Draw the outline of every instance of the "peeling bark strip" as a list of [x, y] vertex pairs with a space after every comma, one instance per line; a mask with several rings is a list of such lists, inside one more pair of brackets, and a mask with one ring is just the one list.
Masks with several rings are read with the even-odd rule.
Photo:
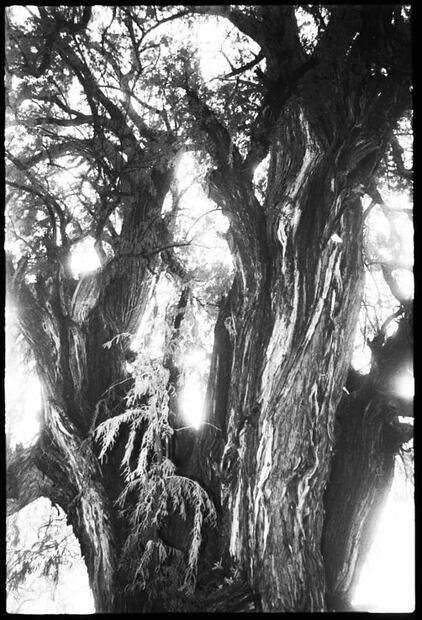
[[53, 483], [50, 479], [46, 477], [36, 465], [39, 446], [37, 445], [25, 449], [19, 446], [12, 452], [7, 455], [7, 516], [13, 514], [42, 496], [52, 496], [53, 487]]
[[[215, 393], [227, 394], [227, 440], [222, 460], [223, 475], [222, 504], [225, 509], [222, 521], [231, 551], [239, 561], [260, 600], [263, 611], [320, 611], [325, 609], [324, 567], [320, 547], [324, 511], [322, 501], [328, 474], [333, 441], [334, 416], [349, 365], [363, 282], [360, 237], [362, 215], [359, 198], [347, 192], [330, 155], [325, 154], [299, 106], [286, 109], [280, 120], [270, 167], [265, 214], [254, 237], [255, 250], [249, 252], [251, 235], [236, 243], [241, 275], [232, 292], [232, 308], [229, 335], [233, 349], [230, 384], [225, 376], [218, 378], [216, 365], [210, 384], [216, 381]], [[238, 207], [234, 197], [225, 207], [232, 213], [253, 208], [253, 201]], [[201, 471], [205, 484], [212, 482], [211, 467]], [[198, 445], [204, 445], [211, 431], [206, 430]], [[341, 244], [330, 239], [334, 231], [342, 240]]]
[[[360, 205], [357, 200], [346, 201], [331, 191], [328, 179], [336, 176], [311, 135], [310, 127], [301, 113], [295, 122], [284, 117], [282, 143], [285, 149], [277, 148], [277, 162], [272, 162], [284, 184], [273, 189], [272, 197], [279, 199], [273, 209], [273, 231], [279, 231], [282, 219], [289, 207], [289, 219], [283, 221], [285, 245], [280, 244], [274, 253], [270, 291], [273, 325], [264, 357], [254, 359], [262, 368], [261, 378], [255, 385], [259, 400], [259, 419], [256, 428], [247, 427], [239, 452], [240, 474], [244, 487], [240, 522], [248, 525], [239, 535], [239, 543], [252, 581], [260, 594], [264, 611], [320, 611], [325, 608], [324, 595], [325, 590], [323, 561], [320, 550], [320, 538], [323, 519], [322, 495], [327, 479], [333, 436], [334, 415], [350, 360], [362, 284], [362, 265], [357, 238], [361, 217]], [[345, 242], [340, 245], [329, 240], [324, 244], [324, 233], [328, 236], [341, 208], [345, 212], [338, 224], [337, 233]], [[304, 158], [289, 158], [288, 153], [298, 153], [303, 143]], [[275, 300], [289, 300], [289, 304], [278, 305]], [[295, 127], [288, 137], [285, 127]], [[267, 211], [271, 213], [272, 203], [267, 203]]]
[[101, 480], [101, 472], [97, 460], [90, 446], [82, 440], [78, 431], [68, 420], [64, 412], [52, 409], [45, 415], [49, 421], [48, 427], [60, 457], [60, 466], [70, 486], [76, 493], [66, 507], [68, 517], [81, 544], [82, 553], [86, 561], [90, 583], [92, 589], [97, 611], [107, 611], [113, 608], [115, 559], [115, 535], [113, 531], [110, 501]]

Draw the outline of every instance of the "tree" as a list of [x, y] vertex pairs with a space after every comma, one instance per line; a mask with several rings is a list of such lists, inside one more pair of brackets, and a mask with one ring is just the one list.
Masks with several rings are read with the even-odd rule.
[[[232, 219], [239, 275], [231, 308], [233, 327], [233, 360], [230, 380], [216, 389], [227, 393], [227, 409], [217, 418], [227, 433], [223, 463], [225, 467], [231, 551], [237, 556], [265, 611], [316, 611], [324, 609], [324, 561], [319, 547], [324, 518], [323, 494], [328, 479], [333, 443], [335, 413], [347, 374], [362, 289], [363, 267], [361, 249], [362, 214], [360, 197], [365, 193], [373, 194], [372, 184], [393, 130], [392, 119], [398, 119], [409, 105], [409, 60], [406, 56], [406, 23], [401, 7], [344, 7], [331, 9], [328, 25], [318, 10], [321, 33], [312, 52], [307, 54], [301, 43], [293, 7], [263, 7], [246, 12], [214, 6], [212, 11], [225, 15], [240, 29], [259, 44], [266, 59], [265, 79], [261, 77], [266, 93], [252, 127], [249, 151], [243, 156], [232, 144], [231, 139], [195, 92], [190, 91], [192, 105], [211, 140], [216, 144], [217, 160], [212, 189]], [[253, 191], [252, 168], [269, 151], [270, 159], [265, 200], [260, 205]], [[209, 440], [201, 437], [200, 460]], [[211, 471], [203, 471], [203, 480], [210, 480]], [[202, 434], [209, 436], [214, 430], [206, 428]], [[345, 471], [341, 472], [342, 482], [348, 479]]]
[[[107, 24], [88, 7], [40, 7], [25, 26], [8, 26], [8, 70], [15, 81], [7, 102], [26, 141], [9, 148], [10, 219], [20, 243], [21, 259], [9, 258], [9, 291], [17, 306], [20, 327], [33, 352], [45, 394], [44, 428], [37, 444], [9, 461], [9, 489], [16, 510], [43, 493], [64, 509], [82, 546], [98, 611], [185, 610], [195, 605], [189, 597], [197, 581], [197, 607], [205, 598], [208, 610], [228, 610], [235, 599], [239, 610], [320, 611], [345, 607], [364, 545], [353, 555], [346, 540], [361, 540], [379, 495], [385, 492], [395, 451], [409, 438], [409, 429], [398, 424], [397, 403], [381, 469], [386, 483], [362, 492], [379, 453], [376, 443], [385, 405], [374, 402], [372, 392], [391, 371], [391, 354], [348, 404], [340, 403], [351, 361], [364, 284], [363, 235], [367, 214], [362, 205], [364, 195], [382, 204], [376, 182], [386, 159], [408, 181], [409, 174], [396, 133], [398, 123], [411, 107], [409, 14], [403, 6], [219, 6], [186, 7], [111, 7]], [[208, 421], [197, 434], [178, 432], [177, 414], [171, 401], [178, 365], [171, 351], [161, 364], [138, 355], [133, 379], [125, 369], [125, 350], [143, 314], [158, 271], [165, 268], [181, 280], [181, 297], [171, 326], [176, 340], [188, 299], [186, 268], [175, 255], [170, 221], [177, 210], [163, 216], [163, 203], [174, 184], [174, 162], [187, 140], [190, 148], [209, 153], [208, 192], [230, 221], [228, 238], [236, 266], [232, 288], [219, 309], [207, 396]], [[196, 23], [202, 15], [219, 16], [233, 25], [234, 56], [231, 69], [215, 88], [203, 82], [192, 49], [163, 33], [163, 23]], [[346, 443], [355, 441], [364, 433], [368, 468], [358, 480], [353, 506], [332, 495], [350, 476]], [[68, 265], [72, 246], [88, 233], [94, 238], [102, 268], [76, 282]], [[76, 180], [66, 193], [56, 169], [77, 164]], [[342, 509], [346, 516], [338, 545], [330, 543]], [[369, 401], [374, 404], [373, 427], [358, 416]], [[403, 351], [388, 339], [384, 348], [372, 347], [379, 360], [388, 350]], [[392, 266], [382, 265], [393, 294], [397, 286]], [[257, 183], [256, 170], [268, 161], [264, 184]], [[403, 331], [411, 310], [400, 298]], [[76, 83], [83, 92], [77, 104], [68, 97]], [[164, 603], [153, 596], [165, 583], [169, 596]], [[369, 516], [360, 524], [358, 506]], [[169, 456], [191, 454], [172, 463]], [[308, 35], [304, 15], [315, 33]]]
[[[62, 612], [60, 592], [68, 574], [73, 574], [73, 582], [69, 600], [70, 604], [77, 606], [81, 598], [75, 597], [75, 592], [78, 588], [77, 582], [80, 574], [86, 581], [86, 569], [80, 554], [80, 549], [70, 526], [65, 526], [65, 514], [57, 508], [49, 513], [50, 503], [45, 497], [38, 500], [10, 517], [7, 532], [6, 560], [7, 570], [7, 589], [8, 595], [7, 606], [9, 613], [23, 613], [27, 610], [34, 611], [33, 604], [38, 606], [41, 602], [50, 606], [50, 611]], [[30, 523], [30, 527], [25, 527], [24, 523]], [[70, 614], [69, 608], [65, 611]]]

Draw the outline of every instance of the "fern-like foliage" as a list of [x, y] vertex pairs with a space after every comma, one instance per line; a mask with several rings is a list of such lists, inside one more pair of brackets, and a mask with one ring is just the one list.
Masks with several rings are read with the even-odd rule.
[[14, 600], [25, 599], [27, 595], [42, 596], [43, 591], [54, 593], [64, 568], [76, 567], [80, 557], [79, 545], [74, 537], [70, 526], [66, 526], [66, 515], [56, 507], [58, 516], [54, 513], [49, 501], [45, 498], [41, 498], [7, 518], [6, 547], [6, 586], [10, 602]]
[[[129, 529], [122, 552], [121, 563], [130, 574], [131, 578], [127, 588], [145, 590], [148, 584], [148, 594], [153, 591], [152, 583], [162, 569], [166, 569], [169, 560], [177, 556], [179, 566], [184, 564], [179, 586], [180, 591], [189, 596], [194, 593], [203, 525], [216, 526], [216, 512], [213, 503], [206, 492], [196, 481], [176, 474], [175, 464], [170, 460], [168, 447], [173, 430], [169, 423], [169, 372], [159, 360], [152, 360], [140, 354], [137, 358], [134, 370], [134, 383], [126, 398], [127, 411], [104, 422], [97, 427], [94, 435], [101, 445], [100, 460], [104, 459], [116, 442], [123, 424], [130, 427], [121, 464], [125, 485], [117, 501], [129, 524]], [[158, 532], [170, 514], [177, 514], [191, 526], [189, 546], [183, 562], [180, 562], [180, 553], [166, 545], [161, 539]]]

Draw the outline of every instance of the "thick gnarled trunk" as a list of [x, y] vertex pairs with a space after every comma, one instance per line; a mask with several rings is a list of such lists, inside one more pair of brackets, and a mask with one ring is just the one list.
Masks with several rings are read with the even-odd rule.
[[337, 412], [335, 452], [324, 500], [326, 514], [323, 533], [323, 546], [327, 583], [327, 603], [331, 611], [350, 610], [361, 567], [365, 562], [382, 509], [393, 481], [396, 455], [400, 449], [413, 435], [413, 425], [404, 422], [399, 418], [413, 416], [413, 402], [397, 394], [397, 380], [401, 373], [412, 367], [412, 353], [411, 318], [405, 310], [396, 333], [385, 341], [382, 331], [372, 342], [373, 359], [370, 375], [360, 376], [354, 372], [347, 384], [352, 393], [344, 393]]
[[[258, 607], [265, 611], [321, 611], [325, 609], [325, 585], [321, 540], [324, 515], [323, 496], [328, 477], [333, 447], [335, 414], [350, 363], [363, 283], [361, 247], [362, 212], [359, 197], [343, 172], [339, 175], [332, 153], [327, 153], [318, 142], [300, 108], [291, 106], [281, 119], [269, 171], [269, 183], [263, 218], [257, 217], [254, 226], [264, 224], [264, 229], [256, 231], [254, 247], [246, 235], [236, 243], [240, 273], [232, 293], [230, 313], [224, 320], [233, 351], [229, 383], [225, 375], [215, 390], [222, 402], [222, 391], [226, 390], [225, 447], [221, 461], [222, 543], [238, 561], [255, 593]], [[206, 429], [197, 446], [220, 445], [215, 431]], [[209, 464], [201, 473], [205, 485], [216, 476]], [[220, 408], [211, 406], [213, 414]], [[219, 382], [214, 375], [210, 382]], [[195, 464], [192, 473], [200, 470]]]
[[[232, 514], [231, 550], [240, 560], [260, 595], [263, 611], [320, 611], [324, 609], [323, 561], [320, 550], [323, 513], [322, 497], [328, 475], [333, 439], [334, 416], [350, 360], [360, 297], [359, 255], [349, 256], [350, 263], [341, 265], [342, 249], [330, 241], [321, 255], [307, 261], [306, 272], [297, 265], [291, 268], [297, 271], [291, 296], [280, 290], [281, 273], [277, 273], [259, 309], [255, 310], [256, 322], [241, 328], [239, 345], [235, 347], [232, 392], [229, 398], [229, 435], [237, 449], [236, 459], [239, 470], [230, 503]], [[269, 310], [270, 297], [291, 301]], [[296, 243], [297, 252], [305, 255], [313, 243]], [[345, 226], [341, 233], [353, 235]], [[311, 193], [308, 200], [315, 201], [315, 195]], [[242, 412], [239, 420], [234, 412]], [[360, 220], [357, 212], [354, 224]], [[294, 261], [304, 260], [297, 255]]]
[[[63, 508], [78, 540], [86, 563], [96, 610], [100, 612], [120, 611], [128, 607], [121, 590], [127, 584], [120, 584], [120, 554], [128, 528], [114, 504], [124, 485], [120, 472], [121, 448], [117, 448], [105, 464], [98, 462], [98, 447], [93, 440], [93, 432], [99, 423], [122, 412], [125, 407], [124, 397], [131, 384], [126, 368], [125, 353], [129, 340], [124, 334], [134, 334], [152, 290], [154, 278], [149, 275], [149, 268], [158, 262], [156, 226], [160, 226], [160, 212], [165, 191], [154, 192], [147, 186], [139, 185], [136, 199], [128, 204], [115, 257], [94, 274], [85, 276], [77, 284], [59, 260], [51, 260], [51, 272], [46, 280], [40, 275], [34, 285], [25, 281], [24, 267], [19, 273], [11, 265], [8, 273], [10, 292], [16, 305], [20, 327], [33, 352], [39, 377], [42, 383], [44, 404], [42, 429], [37, 444], [28, 450], [11, 457], [8, 481], [11, 511], [17, 510], [43, 494]], [[142, 608], [142, 598], [134, 605], [137, 610]], [[114, 338], [112, 345], [103, 346]]]
[[8, 513], [13, 513], [41, 496], [45, 496], [64, 510], [78, 540], [85, 560], [96, 610], [108, 612], [114, 609], [115, 576], [116, 566], [116, 536], [113, 506], [95, 455], [89, 441], [83, 440], [78, 430], [62, 412], [51, 408], [48, 414], [49, 423], [44, 429], [35, 445], [26, 449], [18, 448], [10, 457], [8, 465]]

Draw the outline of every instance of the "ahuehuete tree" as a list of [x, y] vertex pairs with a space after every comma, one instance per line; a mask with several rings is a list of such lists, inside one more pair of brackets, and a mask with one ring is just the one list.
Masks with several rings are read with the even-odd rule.
[[[388, 339], [385, 323], [372, 344], [373, 362], [370, 376], [347, 379], [363, 292], [365, 198], [386, 208], [376, 186], [386, 160], [407, 182], [410, 176], [396, 132], [398, 124], [411, 107], [410, 19], [408, 8], [400, 5], [309, 6], [220, 6], [172, 7], [38, 7], [24, 25], [7, 24], [8, 109], [15, 125], [7, 148], [10, 228], [14, 241], [8, 263], [8, 292], [17, 309], [19, 326], [32, 351], [44, 392], [44, 424], [37, 444], [10, 457], [8, 487], [12, 512], [43, 494], [63, 508], [82, 546], [97, 611], [206, 610], [320, 611], [344, 609], [348, 604], [379, 506], [392, 478], [394, 455], [412, 433], [397, 417], [409, 413], [394, 392], [394, 374], [411, 360], [411, 306], [398, 291], [392, 261], [381, 266], [397, 304], [398, 332]], [[208, 193], [230, 221], [228, 239], [235, 261], [234, 284], [219, 309], [207, 396], [208, 423], [197, 432], [174, 432], [177, 341], [190, 294], [187, 271], [176, 257], [170, 232], [174, 212], [161, 209], [174, 184], [175, 161], [186, 146], [209, 154]], [[135, 361], [134, 378], [126, 372], [125, 351], [146, 308], [158, 271], [169, 269], [180, 282], [181, 296], [170, 322], [167, 353], [161, 364], [142, 351]], [[206, 16], [219, 17], [231, 25], [231, 73], [205, 85], [193, 49], [176, 32], [183, 25], [194, 25]], [[68, 262], [73, 245], [89, 234], [95, 241], [102, 268], [75, 282]], [[257, 183], [257, 166], [269, 163], [263, 174], [265, 181]]]

